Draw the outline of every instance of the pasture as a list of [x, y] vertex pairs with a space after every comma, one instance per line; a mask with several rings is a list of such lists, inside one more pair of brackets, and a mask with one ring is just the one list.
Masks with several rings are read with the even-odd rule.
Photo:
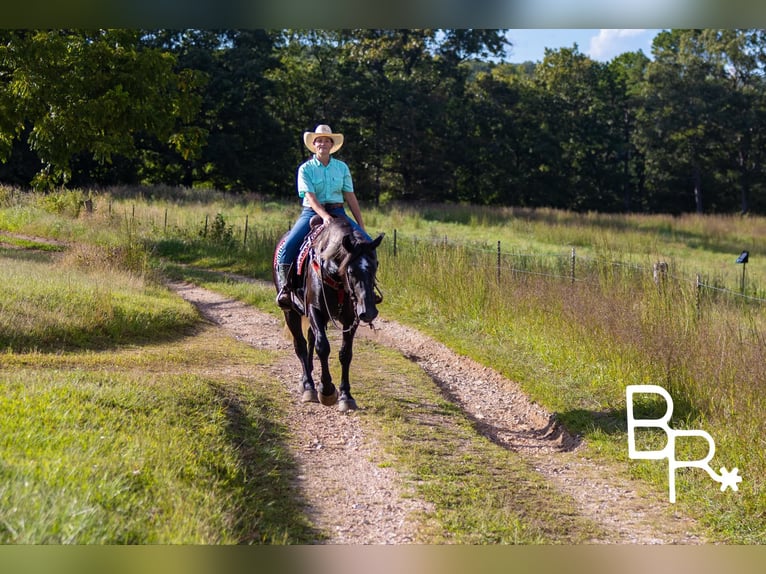
[[[273, 245], [297, 213], [297, 205], [190, 190], [114, 190], [93, 195], [94, 213], [81, 209], [84, 192], [61, 192], [40, 198], [5, 193], [0, 211], [2, 287], [0, 325], [2, 409], [6, 414], [0, 467], [5, 478], [0, 502], [7, 511], [0, 532], [4, 542], [304, 542], [316, 535], [285, 493], [292, 467], [285, 458], [278, 404], [269, 393], [268, 356], [220, 339], [198, 324], [191, 309], [162, 289], [161, 278], [172, 275], [203, 282], [207, 269], [269, 279]], [[764, 543], [766, 444], [763, 435], [766, 380], [763, 297], [766, 271], [760, 260], [766, 239], [766, 220], [757, 217], [604, 215], [455, 206], [387, 206], [363, 209], [369, 233], [387, 233], [379, 252], [384, 314], [422, 330], [452, 348], [508, 376], [587, 442], [588, 456], [618, 462], [661, 498], [667, 496], [667, 462], [627, 460], [625, 385], [660, 384], [673, 395], [676, 406], [672, 427], [707, 430], [717, 442], [713, 468], [738, 466], [743, 479], [739, 492], [724, 492], [699, 470], [679, 471], [677, 510], [701, 521], [713, 541]], [[274, 313], [273, 292], [226, 282], [228, 293]], [[286, 500], [280, 509], [248, 498], [253, 491], [242, 486], [252, 474], [269, 485], [267, 500]], [[669, 263], [669, 281], [660, 287], [651, 278], [651, 264], [660, 259]], [[262, 424], [235, 425], [229, 418], [233, 401], [248, 408], [244, 419]], [[235, 444], [263, 445], [244, 469]], [[743, 248], [751, 253], [744, 290], [740, 284], [742, 266], [733, 262]], [[247, 523], [262, 525], [256, 532], [241, 532], [236, 518], [247, 508]], [[520, 542], [556, 539], [545, 527]], [[173, 512], [179, 512], [177, 532], [161, 530]], [[679, 454], [698, 455], [699, 444], [683, 444]], [[233, 378], [222, 370], [231, 365], [248, 365]], [[42, 237], [72, 245], [67, 248], [33, 239]], [[572, 248], [576, 253], [575, 282], [570, 277]], [[258, 440], [253, 433], [267, 433], [269, 440]], [[135, 462], [126, 476], [126, 459]], [[405, 464], [393, 453], [392, 464]]]

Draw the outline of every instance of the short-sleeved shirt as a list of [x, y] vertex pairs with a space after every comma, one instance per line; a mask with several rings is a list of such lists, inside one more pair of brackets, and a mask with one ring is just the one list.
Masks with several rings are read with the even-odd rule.
[[310, 207], [305, 192], [313, 192], [321, 204], [332, 203], [344, 203], [344, 192], [354, 192], [353, 185], [349, 168], [345, 162], [331, 157], [326, 167], [314, 156], [299, 167], [297, 177], [297, 187], [298, 195], [303, 199], [303, 207]]

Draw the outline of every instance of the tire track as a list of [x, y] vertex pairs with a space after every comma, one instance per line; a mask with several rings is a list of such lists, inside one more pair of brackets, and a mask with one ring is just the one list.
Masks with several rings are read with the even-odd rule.
[[229, 332], [234, 338], [256, 348], [283, 352], [283, 357], [271, 367], [271, 374], [280, 381], [295, 399], [286, 401], [285, 410], [288, 424], [292, 430], [290, 447], [298, 467], [298, 489], [307, 505], [306, 511], [312, 522], [326, 537], [315, 542], [334, 544], [404, 544], [416, 542], [418, 524], [413, 518], [414, 514], [430, 508], [414, 496], [404, 496], [405, 488], [395, 469], [381, 466], [380, 445], [364, 429], [356, 413], [340, 414], [336, 409], [314, 404], [303, 404], [299, 402], [298, 383], [301, 375], [298, 362], [293, 353], [292, 343], [285, 336], [282, 322], [270, 315], [245, 304], [187, 283], [171, 283], [170, 288], [197, 308], [203, 317]]

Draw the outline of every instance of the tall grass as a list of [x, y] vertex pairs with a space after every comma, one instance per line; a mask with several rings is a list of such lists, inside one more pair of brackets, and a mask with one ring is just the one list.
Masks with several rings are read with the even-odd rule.
[[162, 286], [146, 228], [119, 215], [60, 211], [54, 194], [44, 201], [34, 196], [9, 197], [0, 213], [1, 231], [61, 239], [71, 244], [54, 252], [38, 249], [42, 241], [11, 236], [7, 246], [0, 246], [0, 437], [0, 544], [172, 544], [307, 543], [322, 536], [310, 527], [294, 487], [294, 466], [285, 443], [287, 434], [273, 389], [279, 387], [265, 368], [274, 358], [241, 345], [213, 330], [201, 329], [197, 312]]
[[98, 248], [78, 248], [52, 265], [50, 258], [29, 257], [14, 250], [0, 250], [0, 348], [17, 350], [70, 348], [115, 345], [142, 340], [156, 340], [180, 335], [197, 321], [193, 308], [171, 296], [157, 285], [140, 276], [113, 267], [115, 256], [126, 265], [130, 258], [107, 253]]

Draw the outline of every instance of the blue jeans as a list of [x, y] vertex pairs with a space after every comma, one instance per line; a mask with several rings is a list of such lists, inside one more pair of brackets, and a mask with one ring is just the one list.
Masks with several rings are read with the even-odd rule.
[[[310, 230], [310, 220], [317, 213], [309, 207], [304, 207], [300, 215], [291, 229], [288, 233], [277, 254], [277, 265], [290, 264], [294, 262], [297, 257], [298, 253], [303, 242]], [[372, 241], [368, 234], [364, 232], [356, 222], [346, 214], [343, 207], [338, 207], [327, 211], [334, 217], [345, 217], [354, 229], [358, 230], [368, 240]]]

